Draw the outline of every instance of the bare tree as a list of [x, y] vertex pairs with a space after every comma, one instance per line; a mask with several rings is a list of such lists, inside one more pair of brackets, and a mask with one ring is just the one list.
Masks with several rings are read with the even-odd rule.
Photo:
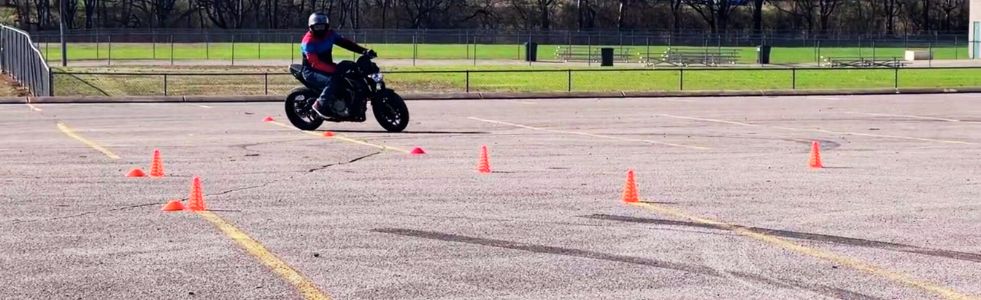
[[760, 34], [763, 32], [762, 17], [762, 13], [765, 0], [753, 0], [753, 32], [756, 34]]
[[948, 31], [952, 29], [952, 16], [954, 11], [958, 9], [963, 7], [964, 0], [940, 0], [939, 5], [940, 10], [943, 12], [943, 19], [942, 30]]
[[687, 5], [693, 9], [708, 23], [710, 28], [713, 33], [725, 32], [728, 28], [728, 23], [730, 14], [737, 5], [735, 2], [724, 0], [684, 0]]

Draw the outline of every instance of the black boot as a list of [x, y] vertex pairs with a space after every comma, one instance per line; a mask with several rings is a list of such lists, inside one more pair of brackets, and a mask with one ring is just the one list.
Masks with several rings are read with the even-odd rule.
[[344, 100], [336, 99], [336, 98], [332, 100], [334, 101], [329, 101], [330, 105], [330, 109], [333, 114], [343, 118], [349, 117], [350, 113]]
[[331, 114], [329, 109], [327, 109], [327, 104], [326, 106], [327, 101], [324, 99], [317, 99], [313, 105], [312, 106], [312, 110], [318, 115], [322, 118], [327, 119], [328, 119], [334, 114]]

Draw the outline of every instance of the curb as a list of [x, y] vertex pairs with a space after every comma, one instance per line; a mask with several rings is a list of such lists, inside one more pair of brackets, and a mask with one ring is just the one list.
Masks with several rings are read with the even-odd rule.
[[[834, 90], [776, 90], [698, 91], [618, 92], [570, 92], [498, 93], [493, 92], [483, 93], [415, 93], [403, 95], [406, 101], [426, 100], [498, 100], [521, 99], [564, 99], [587, 98], [652, 98], [675, 97], [756, 97], [799, 96], [843, 96], [866, 95], [919, 94], [981, 93], [981, 87], [971, 87], [969, 88], [924, 88], [890, 89]], [[69, 96], [39, 97], [14, 97], [0, 98], [0, 104], [45, 103], [49, 104], [60, 103], [180, 103], [185, 102], [196, 103], [247, 102], [283, 102], [283, 96], [273, 95], [265, 96], [136, 96], [114, 97]]]

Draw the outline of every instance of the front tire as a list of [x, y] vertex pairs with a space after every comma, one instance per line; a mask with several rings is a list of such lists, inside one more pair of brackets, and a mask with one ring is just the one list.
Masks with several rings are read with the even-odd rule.
[[307, 131], [314, 130], [320, 127], [324, 121], [312, 110], [312, 105], [318, 96], [316, 92], [306, 87], [296, 87], [288, 95], [285, 102], [285, 111], [288, 118], [293, 125], [299, 129]]
[[409, 122], [409, 111], [402, 97], [393, 91], [386, 89], [378, 92], [372, 100], [372, 110], [375, 117], [379, 124], [385, 129], [390, 132], [401, 132], [406, 128]]

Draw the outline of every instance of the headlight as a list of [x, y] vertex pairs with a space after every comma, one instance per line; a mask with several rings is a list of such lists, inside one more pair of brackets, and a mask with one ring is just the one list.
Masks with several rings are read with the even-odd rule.
[[382, 82], [383, 80], [383, 74], [381, 73], [374, 73], [376, 74], [371, 74], [370, 77], [373, 81], [378, 82]]

